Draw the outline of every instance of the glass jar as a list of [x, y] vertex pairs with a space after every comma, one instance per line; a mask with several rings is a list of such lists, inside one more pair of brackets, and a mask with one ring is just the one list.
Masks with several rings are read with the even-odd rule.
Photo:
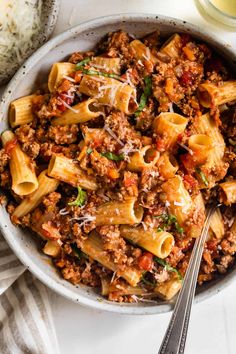
[[236, 28], [236, 0], [195, 0], [196, 3], [199, 9], [202, 13], [207, 15], [224, 24], [224, 25]]

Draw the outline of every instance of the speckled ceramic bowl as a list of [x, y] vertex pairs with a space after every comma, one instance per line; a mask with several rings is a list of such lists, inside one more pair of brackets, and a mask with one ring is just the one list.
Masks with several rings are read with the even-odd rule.
[[[30, 47], [22, 58], [22, 62], [25, 60], [43, 44], [48, 40], [50, 36], [54, 29], [58, 15], [60, 4], [60, 0], [43, 0], [42, 2], [41, 25], [41, 29], [40, 33], [35, 34], [32, 39], [33, 45]], [[9, 69], [5, 72], [3, 76], [0, 77], [0, 86], [8, 82], [12, 77], [18, 69], [20, 65], [15, 62], [15, 65], [9, 65]]]
[[[160, 30], [163, 35], [169, 35], [177, 31], [188, 33], [208, 43], [225, 57], [229, 61], [229, 65], [236, 66], [236, 55], [222, 42], [198, 28], [184, 21], [166, 17], [153, 15], [129, 14], [99, 18], [79, 25], [61, 34], [47, 43], [42, 47], [33, 55], [27, 61], [14, 77], [6, 89], [5, 93], [0, 105], [0, 116], [2, 120], [0, 123], [0, 132], [7, 127], [7, 114], [9, 103], [14, 99], [31, 93], [38, 83], [45, 82], [48, 73], [51, 66], [54, 62], [63, 60], [71, 53], [78, 50], [82, 51], [91, 49], [103, 35], [110, 31], [121, 29], [125, 30], [139, 37], [158, 29]], [[19, 258], [28, 268], [33, 274], [49, 287], [65, 297], [81, 304], [102, 310], [106, 310], [119, 313], [132, 314], [152, 314], [166, 312], [171, 310], [173, 306], [173, 302], [166, 302], [138, 304], [120, 304], [110, 302], [102, 298], [92, 289], [82, 285], [74, 286], [61, 278], [54, 267], [50, 265], [48, 258], [38, 249], [36, 238], [29, 232], [13, 226], [10, 221], [4, 207], [0, 207], [0, 229], [5, 237], [10, 246]], [[196, 301], [201, 301], [215, 294], [228, 285], [234, 278], [236, 274], [236, 265], [225, 275], [197, 289]]]

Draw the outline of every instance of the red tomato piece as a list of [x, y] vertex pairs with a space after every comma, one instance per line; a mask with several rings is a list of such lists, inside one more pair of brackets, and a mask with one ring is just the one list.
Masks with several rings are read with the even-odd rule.
[[193, 77], [190, 71], [185, 71], [184, 73], [183, 71], [183, 75], [182, 75], [179, 80], [181, 84], [181, 85], [185, 86], [189, 86], [192, 85], [193, 81]]
[[152, 254], [149, 252], [144, 252], [142, 256], [139, 258], [138, 263], [139, 267], [144, 270], [149, 271], [151, 271], [153, 267], [153, 254]]
[[193, 190], [193, 189], [198, 187], [198, 182], [193, 176], [189, 175], [184, 175], [183, 179], [185, 186], [188, 190]]

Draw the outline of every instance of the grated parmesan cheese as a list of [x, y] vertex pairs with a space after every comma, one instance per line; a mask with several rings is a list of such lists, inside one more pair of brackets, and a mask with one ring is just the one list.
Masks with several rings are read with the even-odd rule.
[[0, 82], [13, 73], [32, 51], [34, 46], [34, 42], [41, 30], [42, 0], [1, 0], [0, 3]]
[[111, 135], [121, 146], [124, 146], [124, 144], [111, 129], [105, 124], [104, 126], [104, 130], [108, 132], [107, 133]]
[[182, 143], [178, 142], [179, 145], [184, 149], [189, 152], [190, 155], [193, 155], [193, 152], [189, 147]]

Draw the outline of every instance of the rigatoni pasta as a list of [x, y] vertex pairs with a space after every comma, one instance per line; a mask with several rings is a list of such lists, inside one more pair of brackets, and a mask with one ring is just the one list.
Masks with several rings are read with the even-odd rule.
[[96, 213], [96, 225], [114, 225], [127, 224], [131, 224], [131, 225], [140, 223], [142, 219], [143, 213], [143, 207], [134, 204], [138, 201], [134, 198], [129, 198], [121, 202], [117, 201], [108, 202], [98, 207]]
[[83, 243], [81, 247], [82, 251], [93, 259], [97, 260], [101, 264], [114, 272], [118, 272], [118, 274], [126, 280], [130, 285], [135, 286], [137, 285], [140, 280], [141, 276], [141, 274], [140, 270], [134, 268], [128, 267], [127, 266], [124, 270], [118, 271], [117, 268], [116, 264], [114, 263], [106, 252], [104, 252], [102, 240], [100, 238], [96, 233], [92, 233], [89, 238], [85, 241]]
[[166, 258], [170, 254], [171, 250], [174, 245], [174, 236], [169, 233], [164, 231], [160, 231], [152, 230], [151, 231], [145, 230], [141, 227], [137, 227], [121, 226], [121, 235], [125, 238], [138, 245], [142, 247], [155, 255], [160, 258]]
[[136, 98], [136, 90], [132, 87], [126, 83], [117, 80], [112, 78], [84, 75], [80, 84], [80, 89], [79, 87], [80, 92], [86, 95], [96, 98], [99, 102], [111, 105], [112, 106], [127, 114], [133, 113], [131, 104]]
[[38, 181], [36, 176], [35, 169], [34, 165], [30, 158], [21, 149], [19, 145], [15, 139], [15, 144], [14, 142], [15, 136], [11, 131], [7, 130], [2, 133], [1, 137], [3, 145], [6, 148], [8, 144], [13, 144], [10, 152], [11, 156], [10, 163], [10, 171], [12, 179], [12, 189], [16, 194], [20, 196], [24, 196], [29, 194], [35, 191], [38, 187]]
[[14, 128], [17, 126], [25, 124], [30, 123], [33, 121], [33, 113], [32, 111], [33, 99], [37, 96], [33, 94], [33, 95], [26, 96], [18, 99], [12, 102], [11, 102], [9, 110], [9, 123], [12, 128]]
[[236, 81], [226, 81], [221, 85], [217, 85], [210, 83], [203, 83], [198, 86], [198, 90], [199, 100], [202, 105], [207, 108], [211, 107], [212, 106], [218, 106], [232, 101], [236, 99]]
[[230, 205], [234, 203], [236, 203], [236, 180], [230, 180], [219, 184], [221, 190], [220, 191], [220, 197], [222, 202], [226, 205]]
[[164, 150], [168, 150], [172, 148], [176, 143], [179, 135], [183, 133], [187, 125], [188, 121], [188, 119], [178, 114], [174, 113], [162, 113], [154, 119], [153, 128], [154, 131], [160, 138], [162, 142], [162, 149]]
[[68, 111], [64, 112], [61, 116], [52, 120], [52, 125], [66, 125], [83, 123], [88, 121], [97, 117], [102, 113], [95, 108], [94, 104], [96, 104], [96, 100], [94, 99], [89, 99], [76, 105], [72, 107], [73, 110]]
[[47, 176], [47, 170], [43, 170], [45, 171], [41, 172], [38, 178], [38, 187], [36, 191], [28, 196], [24, 199], [22, 201], [16, 208], [13, 213], [13, 217], [18, 218], [20, 218], [27, 214], [36, 208], [41, 202], [44, 196], [45, 196], [50, 193], [55, 191], [59, 184], [59, 181], [55, 179], [51, 178]]
[[48, 82], [48, 87], [50, 92], [54, 92], [58, 85], [64, 77], [70, 75], [75, 69], [75, 65], [71, 63], [65, 62], [54, 63], [53, 65], [49, 75]]
[[66, 157], [62, 155], [53, 155], [49, 163], [48, 170], [48, 175], [53, 178], [57, 179], [57, 180], [65, 182], [74, 186], [80, 186], [86, 189], [97, 190], [97, 185], [93, 178], [86, 175], [86, 174], [73, 160]]

